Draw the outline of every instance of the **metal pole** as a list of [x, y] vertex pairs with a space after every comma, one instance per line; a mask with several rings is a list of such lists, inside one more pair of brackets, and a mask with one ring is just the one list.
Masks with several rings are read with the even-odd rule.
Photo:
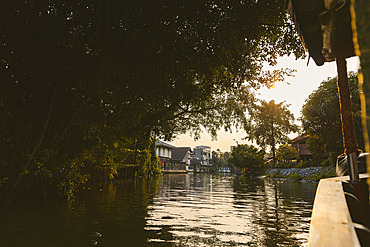
[[358, 182], [359, 178], [357, 162], [357, 154], [358, 150], [357, 147], [357, 143], [352, 112], [352, 106], [350, 96], [350, 91], [348, 82], [346, 61], [345, 58], [337, 58], [336, 60], [338, 76], [338, 80], [337, 83], [339, 96], [340, 106], [340, 111], [342, 126], [343, 143], [344, 147], [344, 151], [347, 156], [347, 159], [349, 168], [350, 182]]

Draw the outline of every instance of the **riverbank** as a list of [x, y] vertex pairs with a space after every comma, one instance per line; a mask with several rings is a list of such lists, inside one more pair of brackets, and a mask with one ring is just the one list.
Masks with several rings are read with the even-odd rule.
[[310, 167], [306, 168], [276, 168], [270, 169], [265, 171], [265, 177], [282, 179], [286, 179], [295, 181], [310, 182], [319, 182], [319, 180], [323, 178], [327, 178], [336, 176], [336, 174], [335, 167]]

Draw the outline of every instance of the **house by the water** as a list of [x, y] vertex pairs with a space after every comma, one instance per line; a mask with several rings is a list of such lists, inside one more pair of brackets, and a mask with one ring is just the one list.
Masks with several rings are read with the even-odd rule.
[[312, 157], [312, 153], [308, 150], [306, 142], [306, 139], [309, 137], [300, 135], [291, 140], [292, 144], [292, 145], [298, 152], [299, 156], [299, 160], [304, 160], [302, 161], [310, 160]]
[[191, 147], [177, 147], [162, 141], [156, 141], [156, 153], [158, 157], [161, 164], [161, 169], [163, 173], [175, 173], [198, 172], [208, 172], [212, 166], [211, 161], [211, 148], [208, 146], [196, 146], [192, 152]]
[[201, 159], [197, 157], [194, 157], [194, 155], [191, 159], [191, 164], [189, 172], [202, 172], [202, 166]]
[[185, 164], [185, 170], [188, 172], [193, 171], [194, 168], [193, 168], [191, 164], [191, 160], [192, 152], [190, 147], [176, 147], [176, 148], [172, 150], [172, 159], [179, 163], [184, 164]]
[[[176, 149], [176, 147], [170, 144], [160, 141], [156, 141], [156, 153], [159, 159], [161, 165], [161, 169], [163, 173], [186, 173], [186, 163], [178, 160], [173, 159], [173, 154]], [[175, 151], [175, 157], [177, 155]]]
[[322, 153], [315, 157], [313, 157], [313, 154], [309, 151], [307, 146], [306, 141], [306, 140], [310, 137], [306, 135], [306, 136], [299, 135], [291, 140], [292, 146], [294, 148], [298, 151], [299, 156], [299, 160], [306, 161], [314, 159], [312, 158], [319, 159], [322, 161], [329, 158], [329, 153]]
[[211, 148], [208, 146], [198, 146], [194, 148], [193, 155], [193, 163], [196, 164], [198, 160], [199, 162], [200, 160], [200, 165], [198, 169], [195, 170], [198, 172], [209, 172], [210, 168], [212, 167], [211, 160]]

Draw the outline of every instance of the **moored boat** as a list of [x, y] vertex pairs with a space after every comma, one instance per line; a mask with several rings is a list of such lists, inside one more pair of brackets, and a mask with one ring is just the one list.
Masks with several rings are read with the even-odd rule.
[[[287, 0], [287, 7], [292, 17], [299, 35], [304, 46], [309, 52], [309, 57], [315, 61], [316, 65], [320, 66], [327, 62], [336, 61], [338, 76], [338, 88], [340, 107], [345, 162], [349, 176], [331, 178], [321, 180], [316, 193], [310, 229], [309, 246], [370, 246], [370, 222], [369, 187], [366, 181], [370, 179], [368, 174], [359, 175], [358, 162], [358, 151], [353, 119], [351, 101], [347, 75], [346, 58], [361, 54], [357, 38], [356, 15], [354, 0]], [[362, 105], [363, 129], [366, 152], [369, 152], [369, 142], [367, 124], [368, 120], [366, 108], [370, 108], [370, 103], [366, 102], [364, 94], [362, 97]], [[369, 14], [370, 6], [369, 2], [360, 0], [363, 7], [361, 11], [364, 16]], [[369, 59], [369, 47], [362, 47], [361, 51], [365, 51], [367, 62]], [[367, 159], [368, 172], [370, 167], [370, 160]], [[364, 89], [370, 89], [369, 85], [364, 84]], [[364, 78], [361, 74], [360, 81]]]

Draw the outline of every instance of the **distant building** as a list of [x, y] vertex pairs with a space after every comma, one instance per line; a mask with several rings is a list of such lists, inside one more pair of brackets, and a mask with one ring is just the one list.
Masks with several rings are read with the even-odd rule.
[[173, 154], [177, 155], [176, 154], [176, 147], [170, 144], [166, 143], [162, 141], [156, 141], [156, 153], [159, 159], [161, 166], [161, 168], [162, 172], [167, 173], [165, 172], [172, 173], [185, 173], [186, 171], [186, 163], [179, 160], [177, 160], [173, 158]]
[[197, 158], [200, 160], [201, 166], [201, 171], [209, 171], [209, 168], [212, 166], [211, 161], [211, 148], [208, 146], [198, 146], [194, 148], [193, 153], [193, 158]]
[[202, 163], [200, 158], [196, 157], [192, 157], [190, 161], [190, 167], [188, 171], [191, 172], [202, 172], [205, 170], [202, 167]]
[[308, 160], [312, 158], [312, 153], [307, 149], [307, 145], [306, 142], [307, 136], [304, 136], [300, 135], [291, 140], [292, 141], [292, 145], [298, 152], [300, 161], [301, 160]]
[[212, 166], [211, 161], [211, 148], [208, 146], [198, 146], [194, 148], [193, 153], [190, 147], [177, 147], [162, 141], [156, 141], [156, 153], [159, 159], [161, 165], [161, 169], [163, 173], [174, 173], [197, 172], [208, 172]]
[[192, 152], [190, 147], [178, 147], [172, 150], [172, 159], [182, 164], [185, 164], [186, 170], [187, 171], [193, 171], [194, 167], [191, 164], [191, 160]]

